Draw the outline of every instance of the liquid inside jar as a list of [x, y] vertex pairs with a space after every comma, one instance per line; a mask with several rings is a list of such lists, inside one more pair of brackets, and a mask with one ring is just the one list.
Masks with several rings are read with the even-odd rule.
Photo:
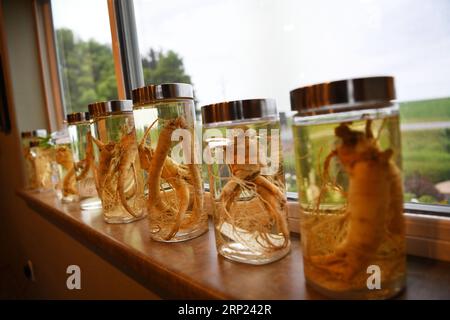
[[[134, 109], [134, 115], [137, 135], [138, 147], [141, 159], [141, 164], [146, 176], [146, 190], [151, 238], [158, 241], [169, 242], [183, 241], [197, 237], [208, 230], [208, 220], [207, 213], [204, 209], [204, 200], [203, 184], [201, 178], [201, 164], [195, 161], [194, 132], [195, 115], [193, 101], [174, 100]], [[189, 132], [190, 142], [181, 143], [176, 139], [172, 142], [172, 135], [178, 129], [185, 129], [181, 132]]]
[[91, 135], [91, 125], [88, 121], [74, 125], [70, 125], [68, 129], [71, 137], [75, 171], [78, 189], [80, 204], [80, 208], [83, 210], [96, 209], [101, 208], [101, 202], [97, 193], [94, 172], [95, 168], [94, 157], [94, 147]]
[[250, 264], [265, 264], [282, 258], [290, 251], [289, 232], [287, 222], [284, 173], [282, 163], [279, 129], [279, 123], [275, 121], [241, 123], [234, 126], [215, 126], [211, 128], [204, 128], [204, 138], [207, 147], [206, 151], [209, 156], [208, 174], [210, 182], [210, 188], [215, 202], [214, 223], [217, 248], [220, 254], [229, 259]]
[[109, 223], [127, 223], [141, 219], [146, 215], [143, 187], [143, 176], [141, 172], [139, 157], [137, 150], [135, 132], [133, 118], [131, 113], [115, 115], [99, 118], [95, 120], [95, 131], [93, 139], [94, 145], [96, 163], [97, 191], [102, 203], [104, 220]]
[[53, 167], [55, 156], [55, 150], [50, 147], [33, 146], [35, 147], [29, 147], [24, 149], [26, 166], [27, 173], [28, 179], [28, 185], [30, 189], [40, 191], [46, 191], [53, 190], [54, 186], [54, 171]]
[[70, 144], [68, 143], [66, 144], [60, 144], [56, 145], [55, 153], [55, 157], [57, 166], [57, 170], [59, 178], [56, 188], [57, 197], [64, 202], [72, 202], [78, 200], [78, 193], [76, 184], [75, 171], [73, 163], [73, 158]]
[[356, 117], [351, 121], [320, 123], [304, 122], [293, 126], [296, 152], [297, 179], [301, 209], [301, 235], [304, 260], [304, 269], [307, 282], [316, 289], [329, 296], [339, 298], [386, 298], [395, 295], [403, 288], [405, 279], [405, 241], [403, 213], [403, 196], [401, 170], [401, 152], [398, 114], [381, 110]]

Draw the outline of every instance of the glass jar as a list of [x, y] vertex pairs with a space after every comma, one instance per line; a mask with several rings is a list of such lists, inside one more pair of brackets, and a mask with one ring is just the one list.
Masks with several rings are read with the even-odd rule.
[[93, 145], [91, 133], [91, 127], [90, 114], [87, 112], [78, 112], [67, 115], [68, 129], [71, 141], [71, 148], [74, 160], [75, 174], [77, 183], [80, 206], [81, 210], [93, 210], [101, 208], [101, 202], [97, 193], [94, 172], [94, 158]]
[[26, 156], [26, 160], [28, 163], [28, 178], [29, 188], [34, 191], [43, 192], [51, 191], [54, 189], [55, 181], [55, 172], [54, 168], [55, 156], [55, 151], [53, 146], [40, 140], [30, 140], [29, 145], [28, 152]]
[[[207, 213], [204, 209], [203, 192], [203, 185], [201, 177], [201, 164], [197, 161], [195, 148], [195, 106], [193, 96], [193, 89], [190, 84], [171, 84], [151, 85], [133, 90], [134, 116], [142, 167], [146, 173], [147, 179], [147, 200], [151, 238], [158, 241], [169, 242], [176, 242], [192, 239], [208, 231], [208, 220]], [[181, 136], [183, 141], [179, 141]]]
[[[26, 188], [30, 189], [35, 190], [41, 189], [41, 191], [45, 189], [49, 190], [53, 188], [50, 184], [45, 188], [42, 187], [45, 183], [39, 183], [37, 178], [36, 171], [36, 163], [35, 159], [31, 153], [30, 142], [38, 142], [33, 144], [35, 148], [39, 146], [39, 142], [43, 140], [47, 135], [47, 130], [43, 129], [37, 129], [37, 130], [21, 132], [21, 142], [23, 155], [25, 162], [25, 184]], [[51, 179], [47, 180], [51, 183]], [[43, 176], [49, 176], [44, 174]]]
[[336, 298], [374, 299], [389, 298], [401, 291], [405, 284], [405, 230], [403, 214], [403, 196], [401, 166], [401, 152], [398, 107], [395, 101], [394, 81], [392, 77], [372, 77], [338, 81], [299, 88], [291, 91], [291, 109], [297, 111], [293, 127], [300, 209], [301, 234], [305, 276], [308, 283], [324, 294]]
[[55, 154], [56, 170], [58, 178], [58, 181], [55, 188], [57, 197], [61, 201], [66, 203], [78, 201], [78, 193], [76, 181], [74, 164], [70, 140], [69, 134], [67, 128], [63, 129], [63, 130], [53, 133], [52, 136], [55, 146]]
[[143, 218], [146, 214], [143, 188], [144, 184], [137, 148], [134, 121], [133, 122], [132, 104], [131, 100], [116, 100], [112, 101], [89, 104], [89, 112], [93, 118], [93, 124], [92, 139], [94, 143], [95, 165], [95, 170], [97, 191], [102, 203], [104, 220], [108, 223], [129, 223]]
[[282, 258], [289, 252], [290, 246], [283, 165], [280, 138], [280, 126], [275, 101], [268, 99], [253, 99], [212, 104], [202, 107], [203, 135], [205, 144], [204, 153], [210, 179], [210, 191], [214, 199], [214, 221], [217, 250], [222, 256], [235, 261], [252, 264], [266, 264]]

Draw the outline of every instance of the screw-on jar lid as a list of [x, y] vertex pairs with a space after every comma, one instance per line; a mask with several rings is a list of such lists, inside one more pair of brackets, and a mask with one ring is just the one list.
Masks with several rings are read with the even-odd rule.
[[194, 96], [192, 84], [180, 83], [164, 83], [166, 84], [153, 85], [149, 85], [132, 90], [132, 97], [134, 106], [138, 106], [151, 103], [160, 100], [183, 99], [189, 99], [193, 100]]
[[113, 100], [109, 101], [110, 112], [114, 114], [119, 113], [123, 113], [132, 112], [132, 110], [133, 104], [131, 100]]
[[108, 101], [102, 101], [98, 102], [95, 102], [88, 105], [88, 107], [89, 113], [91, 118], [103, 116], [107, 115], [111, 110]]
[[302, 114], [318, 114], [340, 112], [364, 108], [366, 103], [370, 103], [369, 108], [375, 108], [383, 106], [383, 103], [396, 99], [394, 83], [394, 78], [389, 76], [380, 76], [378, 77], [372, 77], [342, 80], [317, 84], [303, 87], [295, 89], [290, 92], [291, 110], [297, 111]]
[[249, 99], [247, 100], [240, 100], [216, 103], [204, 106], [201, 108], [202, 112], [202, 118], [203, 124], [207, 124], [211, 123], [229, 121], [272, 117], [277, 115], [276, 103], [274, 99]]
[[32, 131], [24, 131], [22, 132], [21, 133], [21, 138], [29, 138], [33, 137], [33, 135]]
[[73, 124], [73, 123], [89, 121], [91, 117], [89, 112], [76, 112], [74, 113], [68, 114], [66, 118], [67, 118], [68, 125], [69, 124]]

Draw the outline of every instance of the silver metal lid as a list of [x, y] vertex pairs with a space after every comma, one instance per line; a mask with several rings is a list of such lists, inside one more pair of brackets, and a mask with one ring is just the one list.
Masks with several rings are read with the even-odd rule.
[[88, 112], [75, 112], [77, 113], [72, 113], [67, 115], [66, 119], [67, 119], [68, 124], [73, 124], [73, 123], [89, 121], [91, 118], [90, 113]]
[[247, 100], [240, 100], [216, 103], [204, 106], [201, 108], [202, 112], [202, 118], [203, 124], [206, 124], [219, 122], [240, 120], [260, 118], [264, 118], [273, 116], [277, 116], [277, 111], [275, 99], [249, 99]]
[[33, 137], [32, 132], [33, 131], [24, 131], [22, 132], [21, 133], [21, 138], [29, 138]]
[[90, 113], [91, 118], [103, 116], [108, 115], [111, 110], [108, 101], [98, 101], [100, 102], [95, 102], [88, 105], [89, 115]]
[[181, 83], [164, 83], [166, 84], [153, 85], [149, 85], [135, 89], [132, 92], [133, 105], [138, 106], [151, 103], [160, 100], [185, 99], [194, 99], [194, 95], [193, 88], [191, 84]]
[[394, 78], [390, 76], [379, 76], [373, 77], [350, 79], [316, 84], [295, 89], [290, 92], [291, 110], [307, 115], [312, 114], [319, 114], [341, 112], [363, 108], [365, 103], [371, 102], [370, 108], [382, 107], [386, 103], [396, 99], [394, 83]]
[[110, 111], [112, 114], [123, 113], [132, 112], [133, 110], [133, 105], [132, 100], [112, 100], [107, 103], [109, 103]]

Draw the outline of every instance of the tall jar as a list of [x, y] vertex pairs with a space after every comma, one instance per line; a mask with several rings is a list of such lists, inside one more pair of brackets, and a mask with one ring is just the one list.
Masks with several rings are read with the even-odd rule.
[[143, 188], [144, 184], [137, 147], [131, 100], [115, 100], [106, 102], [100, 102], [89, 105], [89, 111], [93, 118], [93, 136], [95, 160], [95, 170], [97, 190], [102, 203], [104, 220], [108, 223], [129, 223], [143, 218], [146, 214]]
[[147, 178], [147, 204], [149, 215], [149, 221], [152, 239], [165, 242], [176, 242], [192, 239], [206, 232], [208, 228], [208, 220], [203, 201], [204, 194], [201, 176], [201, 165], [196, 155], [195, 132], [195, 108], [192, 85], [187, 84], [175, 83], [171, 84], [151, 85], [133, 90], [134, 115], [141, 163]]
[[92, 124], [90, 118], [90, 114], [87, 112], [78, 112], [67, 115], [68, 130], [70, 135], [71, 145], [75, 171], [75, 175], [77, 183], [80, 206], [81, 210], [91, 210], [101, 208], [101, 202], [98, 196], [95, 182], [94, 169], [94, 149], [91, 133], [91, 128]]
[[78, 192], [76, 183], [75, 170], [69, 134], [67, 128], [64, 128], [63, 130], [53, 133], [52, 134], [55, 146], [55, 154], [56, 170], [58, 178], [58, 181], [56, 185], [56, 194], [58, 199], [65, 203], [74, 202], [78, 201]]
[[280, 138], [280, 126], [275, 101], [268, 99], [254, 99], [217, 103], [202, 107], [204, 154], [210, 180], [210, 190], [214, 199], [214, 221], [217, 250], [222, 256], [235, 261], [251, 264], [266, 264], [282, 258], [289, 252], [290, 246], [285, 189], [285, 183]]
[[401, 163], [401, 153], [398, 106], [395, 102], [394, 79], [390, 77], [371, 77], [330, 82], [299, 88], [290, 92], [292, 110], [297, 111], [293, 127], [300, 209], [301, 233], [305, 277], [308, 283], [322, 293], [333, 298], [370, 299], [389, 298], [401, 291], [405, 284], [405, 230], [403, 214], [403, 197]]
[[[47, 173], [45, 171], [46, 166], [40, 170], [40, 176], [38, 176], [36, 164], [36, 160], [37, 148], [42, 140], [47, 137], [47, 130], [43, 129], [37, 129], [37, 130], [21, 132], [21, 142], [23, 155], [25, 162], [25, 184], [26, 188], [33, 190], [52, 190], [51, 177], [51, 168], [49, 165]], [[32, 143], [35, 151], [34, 156], [31, 152], [31, 145]]]

